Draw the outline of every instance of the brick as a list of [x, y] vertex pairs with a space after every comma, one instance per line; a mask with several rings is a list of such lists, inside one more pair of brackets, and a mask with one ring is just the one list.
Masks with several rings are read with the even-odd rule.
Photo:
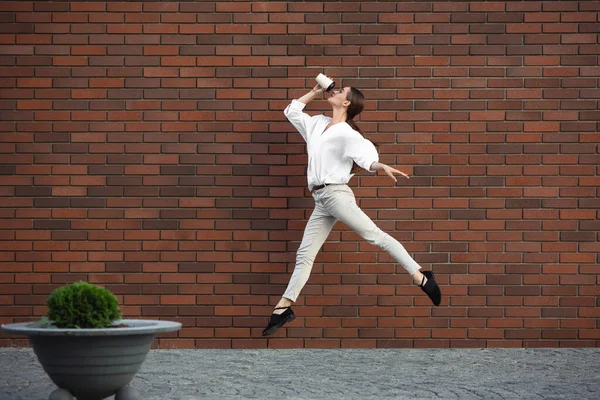
[[582, 33], [596, 33], [600, 32], [600, 28], [599, 28], [597, 23], [581, 23], [583, 24], [578, 24], [579, 26], [579, 32]]

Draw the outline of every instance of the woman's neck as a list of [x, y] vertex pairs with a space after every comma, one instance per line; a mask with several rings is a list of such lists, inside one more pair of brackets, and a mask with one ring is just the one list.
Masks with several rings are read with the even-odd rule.
[[333, 113], [332, 120], [330, 124], [332, 125], [337, 123], [344, 122], [347, 120], [347, 112], [342, 108], [333, 108]]

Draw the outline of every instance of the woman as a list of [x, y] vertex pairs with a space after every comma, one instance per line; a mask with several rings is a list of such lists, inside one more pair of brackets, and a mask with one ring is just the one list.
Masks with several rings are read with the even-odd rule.
[[296, 300], [309, 277], [315, 257], [337, 221], [343, 222], [370, 243], [387, 251], [412, 277], [413, 283], [418, 285], [429, 297], [435, 306], [439, 306], [441, 299], [441, 292], [431, 271], [420, 272], [421, 267], [410, 256], [401, 244], [391, 236], [380, 229], [357, 205], [353, 192], [347, 184], [351, 176], [354, 163], [371, 173], [382, 170], [397, 183], [394, 173], [408, 178], [408, 175], [379, 162], [377, 150], [371, 142], [363, 137], [352, 119], [364, 109], [364, 97], [358, 89], [347, 87], [332, 91], [327, 98], [333, 112], [332, 118], [321, 115], [311, 117], [303, 112], [304, 107], [324, 90], [317, 84], [311, 91], [292, 103], [285, 109], [284, 114], [306, 141], [308, 150], [308, 187], [315, 201], [315, 207], [305, 229], [302, 241], [297, 252], [295, 269], [285, 292], [273, 311], [268, 325], [263, 332], [263, 336], [270, 335], [295, 318], [291, 306]]

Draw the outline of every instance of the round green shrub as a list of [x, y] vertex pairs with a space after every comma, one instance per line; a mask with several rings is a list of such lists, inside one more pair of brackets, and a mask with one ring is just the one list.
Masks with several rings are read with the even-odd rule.
[[75, 328], [79, 329], [100, 328], [105, 328], [110, 326], [114, 321], [122, 318], [117, 299], [110, 291], [104, 288], [81, 281], [66, 285], [55, 289], [47, 299], [46, 304], [48, 307], [48, 318], [55, 327], [60, 328]]

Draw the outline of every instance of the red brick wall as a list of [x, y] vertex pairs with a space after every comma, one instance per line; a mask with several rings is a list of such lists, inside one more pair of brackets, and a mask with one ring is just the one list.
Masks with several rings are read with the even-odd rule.
[[[44, 300], [56, 286], [81, 279], [110, 288], [118, 297], [126, 316], [178, 320], [185, 326], [178, 334], [162, 335], [156, 347], [467, 347], [596, 346], [600, 343], [599, 278], [599, 66], [600, 3], [596, 1], [400, 2], [16, 2], [0, 2], [1, 228], [0, 323], [36, 319], [45, 314]], [[313, 205], [306, 188], [304, 143], [281, 113], [290, 100], [308, 91], [320, 71], [363, 90], [369, 102], [359, 122], [367, 137], [380, 144], [381, 160], [413, 175], [395, 186], [387, 176], [362, 173], [351, 181], [361, 207], [386, 231], [397, 237], [426, 269], [433, 267], [444, 290], [443, 306], [436, 309], [387, 254], [365, 243], [343, 225], [337, 225], [316, 261], [311, 278], [296, 306], [297, 320], [269, 340], [259, 336], [294, 267], [295, 252]], [[27, 345], [24, 339], [1, 335], [0, 345]], [[322, 99], [307, 107], [310, 113], [330, 111]]]

